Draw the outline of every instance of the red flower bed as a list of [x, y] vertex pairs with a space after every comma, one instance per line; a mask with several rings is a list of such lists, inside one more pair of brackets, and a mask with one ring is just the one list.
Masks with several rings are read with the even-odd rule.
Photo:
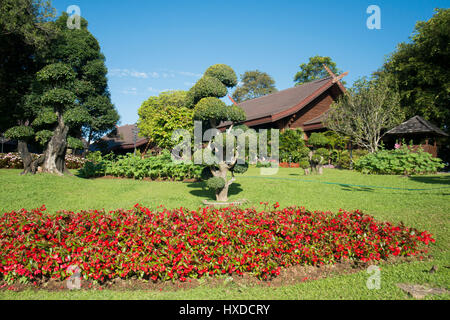
[[358, 211], [348, 212], [342, 210], [337, 213], [309, 212], [303, 208], [291, 207], [280, 210], [278, 203], [272, 212], [234, 208], [214, 209], [206, 208], [190, 211], [181, 208], [173, 210], [162, 209], [155, 211], [137, 205], [131, 211], [120, 210], [109, 213], [94, 211], [76, 213], [70, 212], [59, 212], [55, 215], [45, 214], [45, 207], [29, 212], [25, 210], [3, 214], [0, 218], [0, 276], [9, 281], [19, 280], [32, 281], [39, 279], [65, 279], [69, 276], [67, 268], [77, 265], [85, 278], [101, 282], [118, 277], [126, 279], [135, 276], [145, 279], [160, 280], [196, 278], [206, 275], [252, 273], [259, 278], [266, 279], [279, 274], [280, 268], [300, 264], [312, 265], [335, 263], [343, 259], [362, 261], [386, 259], [389, 255], [408, 256], [424, 252], [425, 246], [434, 241], [429, 233], [389, 223], [381, 223]]
[[278, 165], [283, 168], [298, 168], [300, 167], [299, 163], [290, 163], [282, 162]]

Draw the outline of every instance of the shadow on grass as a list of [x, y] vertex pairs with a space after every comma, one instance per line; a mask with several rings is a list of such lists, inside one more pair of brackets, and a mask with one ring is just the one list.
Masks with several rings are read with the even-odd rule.
[[435, 175], [437, 176], [413, 176], [408, 178], [413, 181], [422, 183], [435, 184], [450, 185], [450, 175], [444, 175], [446, 176], [439, 175]]
[[[188, 192], [197, 197], [199, 197], [206, 200], [216, 200], [214, 192], [206, 188], [206, 184], [203, 182], [190, 182], [186, 184], [190, 188], [195, 189]], [[242, 187], [241, 189], [241, 184], [237, 183], [233, 183], [229, 188], [228, 195], [231, 196], [236, 195], [243, 191]]]
[[367, 187], [352, 186], [348, 185], [340, 184], [341, 187], [343, 191], [349, 191], [354, 192], [352, 191], [363, 192], [374, 192], [375, 190], [373, 188]]

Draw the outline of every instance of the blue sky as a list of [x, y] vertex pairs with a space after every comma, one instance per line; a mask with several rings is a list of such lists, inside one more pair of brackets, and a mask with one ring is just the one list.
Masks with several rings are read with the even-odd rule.
[[[111, 97], [121, 116], [121, 124], [131, 124], [138, 120], [137, 110], [148, 97], [165, 90], [177, 89], [188, 90], [211, 64], [227, 63], [240, 75], [246, 71], [258, 69], [268, 73], [275, 79], [277, 88], [281, 90], [294, 86], [293, 78], [301, 63], [307, 62], [310, 57], [315, 55], [330, 56], [337, 63], [338, 68], [350, 74], [345, 79], [350, 86], [360, 76], [368, 76], [381, 66], [386, 56], [394, 51], [399, 42], [408, 41], [417, 20], [429, 20], [433, 13], [433, 8], [449, 8], [450, 1], [430, 0], [349, 1], [345, 0], [306, 1], [266, 0], [190, 1], [116, 0], [52, 0], [59, 14], [72, 5], [80, 6], [82, 16], [89, 21], [89, 29], [99, 41], [106, 59]], [[369, 30], [365, 24], [369, 16], [366, 12], [369, 5], [378, 5], [381, 10], [381, 30]]]

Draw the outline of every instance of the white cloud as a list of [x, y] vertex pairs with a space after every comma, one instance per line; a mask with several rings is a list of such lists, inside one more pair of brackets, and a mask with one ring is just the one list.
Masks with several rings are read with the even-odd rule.
[[175, 74], [171, 73], [163, 73], [162, 76], [164, 78], [175, 78]]
[[151, 72], [149, 73], [137, 71], [133, 69], [134, 70], [126, 69], [112, 69], [110, 70], [110, 74], [111, 76], [122, 77], [126, 77], [141, 78], [146, 79], [150, 77], [153, 78], [158, 78], [160, 77], [159, 73], [155, 72]]
[[122, 90], [122, 93], [126, 95], [137, 95], [137, 88], [132, 88], [128, 89]]
[[130, 74], [131, 77], [140, 78], [148, 78], [148, 76], [145, 72], [131, 71]]

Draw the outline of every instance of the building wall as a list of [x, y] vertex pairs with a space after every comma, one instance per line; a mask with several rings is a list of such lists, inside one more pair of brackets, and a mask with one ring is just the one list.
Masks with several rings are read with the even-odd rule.
[[336, 101], [339, 96], [342, 95], [342, 91], [337, 84], [335, 84], [295, 114], [278, 120], [272, 123], [267, 123], [256, 125], [251, 125], [249, 126], [255, 129], [278, 129], [282, 131], [290, 128], [293, 129], [300, 128], [306, 131], [324, 131], [326, 130], [321, 123], [313, 124], [304, 127], [304, 123], [320, 116], [327, 111], [328, 111], [332, 103]]
[[306, 122], [318, 117], [327, 111], [330, 107], [334, 100], [330, 91], [326, 91], [307, 106], [302, 109], [294, 115], [289, 126], [291, 128], [300, 128], [305, 129], [303, 125]]

